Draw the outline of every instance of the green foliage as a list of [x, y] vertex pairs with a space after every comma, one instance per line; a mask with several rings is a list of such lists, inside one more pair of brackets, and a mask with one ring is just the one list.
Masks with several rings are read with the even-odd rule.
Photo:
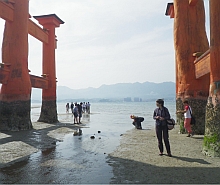
[[186, 132], [185, 128], [184, 127], [184, 122], [181, 118], [180, 123], [180, 132], [181, 134], [185, 134]]
[[204, 146], [205, 146], [209, 149], [210, 149], [212, 144], [216, 145], [217, 143], [217, 146], [219, 141], [220, 143], [219, 138], [217, 134], [214, 134], [210, 136], [204, 136], [204, 143], [203, 141]]

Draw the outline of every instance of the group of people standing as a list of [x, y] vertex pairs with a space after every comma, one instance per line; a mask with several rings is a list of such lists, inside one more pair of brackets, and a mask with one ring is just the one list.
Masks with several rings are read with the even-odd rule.
[[[170, 115], [169, 110], [165, 107], [164, 106], [164, 101], [163, 99], [159, 99], [156, 101], [156, 106], [158, 107], [154, 110], [153, 117], [156, 121], [156, 134], [158, 141], [158, 147], [160, 152], [159, 155], [162, 156], [163, 154], [163, 145], [162, 138], [164, 141], [168, 157], [172, 157], [169, 140], [169, 136], [168, 129], [167, 125], [166, 120], [170, 119]], [[185, 118], [184, 122], [184, 126], [188, 133], [187, 137], [192, 137], [193, 135], [193, 133], [191, 127], [191, 123], [190, 125], [192, 114], [192, 110], [187, 99], [183, 102], [184, 106], [184, 110], [179, 110], [175, 113], [180, 113], [184, 114], [184, 118]]]
[[71, 102], [70, 106], [68, 102], [66, 105], [66, 113], [69, 113], [69, 109], [71, 109], [72, 114], [73, 112], [74, 120], [74, 124], [78, 124], [79, 123], [80, 125], [81, 121], [82, 113], [86, 113], [90, 114], [90, 106], [91, 106], [89, 102], [82, 102], [78, 104], [76, 101], [73, 105], [73, 102]]

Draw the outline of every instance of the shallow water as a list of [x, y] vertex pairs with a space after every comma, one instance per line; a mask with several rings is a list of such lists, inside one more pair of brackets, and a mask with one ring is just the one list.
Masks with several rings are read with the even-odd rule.
[[[32, 154], [14, 163], [11, 163], [6, 166], [1, 167], [0, 178], [0, 183], [84, 183], [109, 183], [113, 177], [112, 167], [107, 162], [108, 153], [113, 152], [120, 143], [121, 134], [125, 133], [127, 130], [134, 129], [130, 115], [132, 114], [146, 118], [142, 125], [143, 129], [150, 129], [154, 128], [154, 121], [152, 118], [153, 111], [155, 108], [155, 102], [132, 102], [130, 103], [91, 103], [91, 115], [87, 114], [83, 115], [82, 122], [85, 123], [88, 128], [82, 128], [82, 136], [73, 136], [73, 133], [66, 134], [62, 141], [55, 140], [47, 135], [48, 132], [57, 128], [57, 126], [50, 127], [48, 130], [38, 130], [16, 133], [11, 140], [11, 138], [3, 140], [0, 139], [1, 145], [3, 142], [8, 142], [13, 139], [19, 140], [21, 134], [26, 133], [22, 141], [38, 149], [38, 152]], [[73, 122], [72, 113], [67, 114], [65, 111], [65, 103], [58, 103], [57, 106], [58, 114], [58, 118], [61, 124], [65, 125]], [[40, 114], [40, 104], [32, 104], [32, 122], [36, 122]], [[166, 102], [166, 107], [170, 110], [171, 116], [175, 118], [175, 102]], [[95, 139], [89, 137], [93, 135]], [[101, 130], [101, 134], [97, 132]]]

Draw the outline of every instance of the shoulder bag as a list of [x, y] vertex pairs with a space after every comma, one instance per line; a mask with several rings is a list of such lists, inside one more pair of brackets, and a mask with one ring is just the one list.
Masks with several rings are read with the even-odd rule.
[[193, 125], [197, 124], [196, 123], [195, 117], [193, 116], [191, 111], [191, 107], [189, 105], [190, 116], [191, 114], [191, 120], [190, 124]]

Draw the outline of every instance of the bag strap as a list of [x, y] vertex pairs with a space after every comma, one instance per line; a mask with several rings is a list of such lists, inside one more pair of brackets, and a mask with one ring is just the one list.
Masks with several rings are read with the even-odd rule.
[[191, 117], [192, 117], [191, 107], [189, 105], [189, 109]]
[[[165, 117], [166, 117], [166, 109], [164, 107]], [[168, 119], [164, 119], [166, 120]]]

